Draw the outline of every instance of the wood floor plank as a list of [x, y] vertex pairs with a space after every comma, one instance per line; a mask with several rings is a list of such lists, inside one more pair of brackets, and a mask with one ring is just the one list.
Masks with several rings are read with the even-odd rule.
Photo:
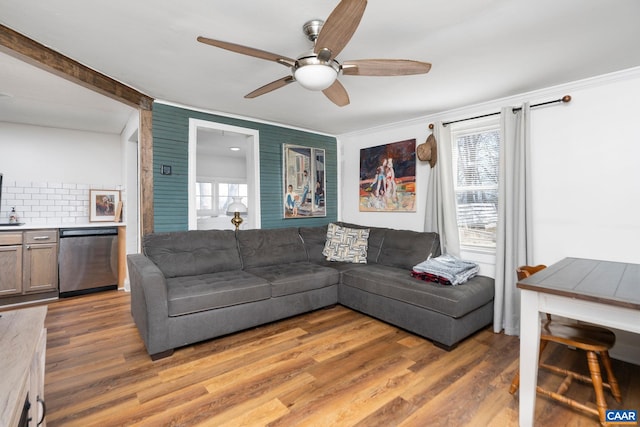
[[[216, 416], [211, 417], [202, 424], [214, 426], [227, 424], [233, 426], [236, 421], [245, 422], [246, 418], [246, 414], [250, 412], [257, 417], [262, 417], [259, 413], [260, 409], [267, 403], [277, 400], [281, 407], [286, 408], [286, 412], [280, 413], [278, 417], [274, 417], [263, 424], [256, 421], [251, 425], [266, 425], [288, 414], [289, 410], [281, 401], [278, 396], [289, 393], [304, 387], [315, 381], [315, 378], [307, 373], [303, 373], [292, 378], [288, 381], [276, 387], [271, 388], [254, 399], [246, 399], [237, 405], [233, 406]], [[271, 418], [272, 412], [267, 415]]]
[[[420, 337], [339, 305], [177, 349], [172, 356], [154, 362], [150, 360], [130, 314], [130, 294], [120, 291], [110, 291], [50, 302], [46, 325], [48, 329], [45, 387], [48, 427], [127, 426], [286, 426], [311, 425], [376, 427], [415, 426], [518, 426], [518, 395], [508, 394], [509, 385], [518, 365], [519, 338], [493, 333], [489, 327], [466, 339], [454, 350], [447, 352]], [[536, 402], [535, 421], [537, 426], [598, 426], [596, 418], [539, 397]], [[612, 409], [636, 409], [640, 404], [640, 367], [613, 360], [625, 403], [618, 405], [609, 395], [606, 400]], [[580, 369], [585, 369], [584, 355], [559, 346], [551, 346], [545, 353], [546, 360]], [[571, 385], [570, 395], [588, 399], [594, 394], [589, 385]], [[551, 386], [562, 380], [541, 372], [538, 382]]]
[[287, 414], [289, 410], [277, 399], [273, 399], [265, 404], [251, 411], [246, 412], [239, 416], [224, 423], [220, 423], [213, 419], [199, 425], [200, 426], [208, 426], [213, 427], [217, 426], [222, 427], [247, 427], [259, 425], [266, 425], [275, 420]]

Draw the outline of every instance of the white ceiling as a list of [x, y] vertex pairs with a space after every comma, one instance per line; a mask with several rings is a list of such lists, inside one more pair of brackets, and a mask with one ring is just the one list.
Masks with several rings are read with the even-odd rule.
[[[326, 19], [339, 0], [166, 0], [89, 2], [85, 0], [0, 0], [0, 23], [156, 99], [201, 109], [280, 123], [335, 135], [397, 122], [624, 69], [640, 66], [640, 0], [457, 0], [371, 0], [355, 35], [337, 60], [381, 58], [413, 59], [433, 63], [432, 71], [425, 75], [397, 77], [340, 76], [340, 80], [350, 94], [351, 105], [337, 107], [319, 92], [306, 91], [295, 83], [252, 100], [242, 96], [265, 84], [287, 75], [289, 70], [279, 64], [242, 55], [198, 43], [196, 37], [202, 35], [293, 57], [310, 48], [300, 26], [312, 18]], [[0, 56], [0, 92], [11, 96], [0, 96], [0, 120], [120, 133], [132, 109], [4, 55]]]

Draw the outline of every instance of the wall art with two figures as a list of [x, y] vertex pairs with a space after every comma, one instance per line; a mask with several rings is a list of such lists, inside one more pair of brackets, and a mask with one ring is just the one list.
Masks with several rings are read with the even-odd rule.
[[326, 183], [325, 176], [325, 150], [316, 148], [285, 144], [283, 148], [283, 168], [284, 218], [326, 217], [325, 192]]
[[360, 156], [359, 210], [363, 212], [416, 212], [416, 190], [416, 140], [412, 139], [378, 146], [361, 149]]

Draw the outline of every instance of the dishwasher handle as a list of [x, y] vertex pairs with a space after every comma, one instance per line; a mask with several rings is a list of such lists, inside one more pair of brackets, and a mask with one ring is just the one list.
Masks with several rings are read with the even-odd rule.
[[96, 227], [92, 228], [76, 228], [60, 229], [59, 234], [60, 238], [78, 237], [93, 236], [101, 236], [105, 235], [107, 236], [114, 235], [118, 235], [118, 229], [115, 227]]

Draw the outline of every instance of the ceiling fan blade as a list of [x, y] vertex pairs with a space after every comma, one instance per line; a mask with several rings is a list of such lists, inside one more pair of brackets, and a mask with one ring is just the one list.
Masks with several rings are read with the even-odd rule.
[[340, 107], [348, 105], [350, 102], [349, 97], [346, 90], [342, 84], [337, 80], [330, 86], [330, 87], [322, 91], [325, 95], [328, 98], [335, 104]]
[[233, 43], [217, 40], [200, 36], [196, 39], [202, 43], [228, 50], [234, 52], [258, 58], [276, 62], [289, 67], [293, 67], [295, 60], [287, 57], [258, 49], [253, 48]]
[[293, 76], [287, 76], [267, 84], [253, 91], [245, 96], [245, 98], [254, 98], [272, 91], [285, 86], [288, 84], [296, 80], [294, 80]]
[[323, 59], [328, 61], [336, 57], [342, 51], [353, 35], [357, 28], [364, 13], [367, 4], [367, 0], [342, 0], [329, 16], [326, 20], [319, 34], [315, 44], [314, 53], [317, 54], [326, 49], [330, 52]]
[[432, 68], [430, 63], [409, 60], [389, 59], [366, 59], [364, 60], [359, 60], [345, 61], [342, 65], [342, 74], [347, 75], [376, 76], [391, 76], [404, 75], [425, 74]]

